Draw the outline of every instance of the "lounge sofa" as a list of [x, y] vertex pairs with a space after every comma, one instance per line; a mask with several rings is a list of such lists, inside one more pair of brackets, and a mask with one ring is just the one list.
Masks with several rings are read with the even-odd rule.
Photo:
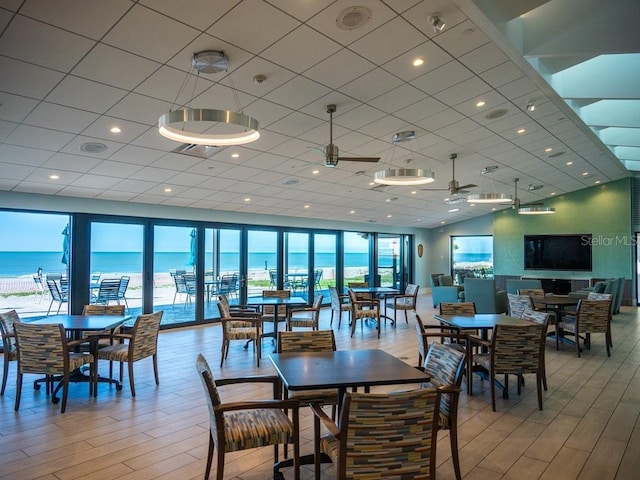
[[612, 294], [612, 314], [618, 314], [622, 303], [625, 281], [624, 277], [618, 277], [616, 278], [611, 278], [604, 281], [596, 282], [593, 287], [587, 287], [581, 290], [569, 293], [568, 296], [574, 298], [587, 299], [589, 292], [599, 293]]
[[469, 278], [465, 280], [464, 297], [464, 302], [474, 302], [475, 304], [477, 313], [506, 313], [508, 310], [508, 299], [506, 290], [496, 290], [495, 279], [489, 279]]

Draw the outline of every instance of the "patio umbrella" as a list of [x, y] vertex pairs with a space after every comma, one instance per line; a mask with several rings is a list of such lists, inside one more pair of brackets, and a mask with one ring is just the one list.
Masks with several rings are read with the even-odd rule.
[[61, 232], [63, 236], [63, 242], [62, 247], [63, 251], [61, 261], [63, 264], [68, 265], [69, 263], [69, 225], [67, 224], [64, 228], [62, 232]]
[[195, 268], [197, 261], [197, 232], [195, 228], [191, 230], [190, 237], [191, 237], [190, 244], [189, 261], [188, 259], [187, 265]]

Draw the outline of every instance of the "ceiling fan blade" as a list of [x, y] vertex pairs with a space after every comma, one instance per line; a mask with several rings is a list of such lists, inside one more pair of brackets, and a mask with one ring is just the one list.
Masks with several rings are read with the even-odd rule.
[[340, 161], [344, 161], [363, 162], [367, 162], [374, 163], [379, 161], [381, 157], [338, 157], [339, 162]]
[[545, 204], [542, 202], [529, 202], [525, 203], [522, 203], [518, 206], [542, 206]]
[[459, 191], [463, 190], [464, 189], [473, 188], [478, 186], [474, 184], [468, 184], [466, 185], [458, 186], [456, 190]]
[[419, 190], [424, 191], [447, 191], [448, 193], [449, 189], [447, 188], [422, 188]]

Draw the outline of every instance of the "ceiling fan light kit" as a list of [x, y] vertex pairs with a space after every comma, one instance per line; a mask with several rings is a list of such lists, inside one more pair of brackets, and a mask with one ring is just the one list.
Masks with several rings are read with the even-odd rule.
[[[216, 109], [186, 107], [165, 113], [159, 117], [159, 133], [166, 138], [182, 143], [211, 146], [226, 146], [247, 144], [259, 139], [259, 121], [243, 113]], [[192, 61], [192, 67], [200, 73], [216, 73], [226, 70], [228, 66], [228, 60], [223, 51], [205, 51], [194, 54]], [[225, 133], [212, 132], [211, 129], [216, 127], [224, 127]]]
[[518, 214], [523, 215], [537, 215], [554, 214], [556, 210], [552, 207], [544, 207], [528, 206], [518, 208]]
[[513, 201], [511, 194], [497, 193], [478, 193], [476, 194], [471, 194], [467, 196], [467, 201], [475, 203], [500, 204], [511, 204]]
[[433, 183], [435, 179], [434, 173], [430, 170], [422, 169], [390, 168], [382, 171], [375, 172], [374, 177], [374, 182], [378, 184], [389, 185], [418, 185]]
[[[551, 207], [544, 207], [542, 202], [532, 202], [525, 204], [521, 204], [517, 194], [519, 178], [514, 178], [515, 192], [512, 208], [516, 209], [518, 214], [523, 215], [538, 215], [555, 214], [555, 208]], [[542, 185], [536, 185], [537, 188], [529, 188], [529, 190], [536, 190], [543, 187]]]

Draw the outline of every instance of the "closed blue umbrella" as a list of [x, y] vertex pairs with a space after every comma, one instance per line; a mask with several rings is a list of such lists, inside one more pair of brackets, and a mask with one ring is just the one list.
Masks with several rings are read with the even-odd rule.
[[63, 264], [68, 265], [69, 263], [69, 225], [67, 224], [64, 228], [62, 232], [63, 238], [63, 242], [62, 246], [63, 250], [61, 261]]
[[189, 259], [187, 265], [195, 268], [197, 261], [197, 232], [195, 228], [190, 233], [191, 240], [190, 241], [190, 246]]

